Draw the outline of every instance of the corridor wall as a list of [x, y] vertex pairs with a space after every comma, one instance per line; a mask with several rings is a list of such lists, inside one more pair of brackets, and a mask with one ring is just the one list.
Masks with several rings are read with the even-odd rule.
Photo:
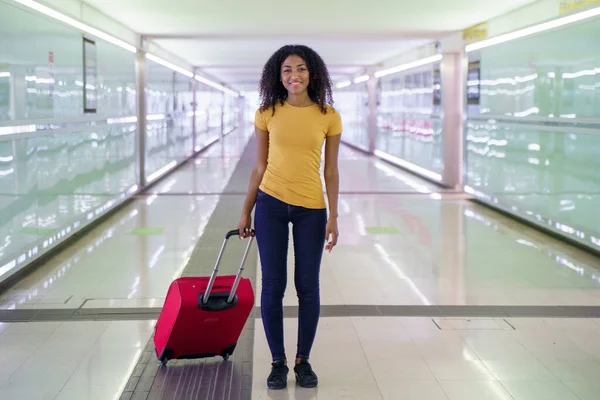
[[442, 106], [440, 64], [436, 62], [398, 73], [385, 76], [379, 79], [379, 101], [377, 112], [376, 151], [396, 157], [439, 176], [440, 182], [444, 167], [442, 124]]
[[[150, 60], [145, 60], [146, 132], [138, 132], [137, 113], [136, 54], [102, 39], [84, 34], [76, 28], [6, 1], [0, 0], [0, 283], [145, 188], [139, 184], [140, 158], [138, 152], [138, 135], [146, 134], [144, 169], [148, 183], [155, 181], [208, 144], [203, 140], [193, 149], [193, 87], [191, 78]], [[230, 101], [226, 110], [222, 106], [223, 92], [211, 88], [204, 91], [205, 102], [218, 105], [219, 122], [221, 113], [234, 113], [238, 102]], [[228, 130], [237, 126], [237, 120], [229, 121]], [[216, 125], [220, 134], [221, 122]]]
[[600, 250], [600, 97], [600, 18], [595, 18], [468, 53], [467, 104], [467, 120], [465, 124], [465, 177], [466, 191], [473, 194], [482, 201], [590, 247]]
[[[369, 135], [375, 138], [375, 155], [427, 179], [443, 183], [446, 169], [458, 164], [462, 183], [458, 186], [484, 203], [593, 250], [600, 251], [600, 127], [600, 40], [600, 8], [587, 10], [591, 17], [504, 42], [494, 39], [491, 45], [478, 48], [477, 43], [447, 53], [435, 48], [439, 62], [434, 62], [435, 55], [425, 53], [425, 58], [390, 68], [386, 74], [377, 71], [369, 76], [369, 81], [376, 80], [376, 129], [369, 132], [368, 124], [356, 125], [355, 120], [369, 119], [368, 104], [355, 105], [358, 93], [366, 96], [366, 83], [345, 85], [335, 91], [335, 100], [345, 119], [343, 141], [368, 151]], [[448, 122], [448, 98], [465, 105], [459, 118], [461, 127]], [[456, 75], [465, 92], [456, 98], [448, 94], [448, 78]], [[453, 68], [450, 57], [463, 62], [457, 75], [444, 72], [444, 68]], [[454, 163], [445, 158], [450, 154], [462, 162]], [[455, 149], [446, 144], [460, 143]]]
[[368, 119], [369, 107], [368, 89], [366, 83], [361, 83], [338, 89], [335, 94], [335, 107], [340, 113], [343, 119], [344, 141], [367, 152], [369, 148]]

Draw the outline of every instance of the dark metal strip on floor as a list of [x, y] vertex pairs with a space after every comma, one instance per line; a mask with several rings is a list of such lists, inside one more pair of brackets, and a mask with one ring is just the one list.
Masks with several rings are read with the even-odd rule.
[[[471, 306], [467, 305], [457, 306], [383, 305], [321, 305], [321, 318], [340, 317], [414, 317], [507, 318], [600, 318], [600, 306]], [[82, 321], [111, 320], [153, 320], [158, 318], [161, 308], [91, 308], [88, 309], [0, 310], [0, 322]], [[297, 318], [298, 312], [298, 306], [284, 306], [284, 318]], [[251, 315], [251, 319], [260, 318], [260, 307], [255, 307]]]
[[[161, 366], [157, 359], [151, 338], [136, 366], [125, 391], [121, 394], [121, 399], [184, 399], [247, 400], [251, 399], [252, 387], [252, 369], [255, 318], [253, 313], [248, 320], [230, 360], [225, 362], [219, 357], [191, 360], [170, 360], [166, 366]], [[242, 196], [221, 196], [217, 205], [181, 276], [206, 276], [210, 275], [226, 233], [237, 225], [243, 201]], [[256, 147], [255, 137], [251, 137], [224, 191], [229, 192], [240, 192], [247, 187], [255, 157]], [[247, 243], [232, 239], [222, 258], [219, 270], [220, 274], [228, 275], [236, 273]], [[255, 243], [247, 257], [244, 277], [249, 278], [256, 288], [257, 251]], [[126, 309], [121, 309], [114, 316], [130, 318], [133, 314]], [[80, 310], [78, 315], [91, 315], [91, 309]], [[158, 310], [154, 309], [154, 319], [158, 316]]]

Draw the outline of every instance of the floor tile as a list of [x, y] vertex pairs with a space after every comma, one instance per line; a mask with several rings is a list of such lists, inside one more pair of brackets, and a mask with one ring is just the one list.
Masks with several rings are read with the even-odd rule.
[[61, 388], [55, 385], [47, 387], [40, 384], [33, 385], [27, 384], [18, 386], [10, 385], [3, 385], [0, 389], [0, 398], [10, 400], [8, 399], [23, 400], [54, 400], [59, 392]]
[[494, 381], [497, 379], [482, 361], [476, 360], [469, 361], [463, 360], [453, 360], [451, 361], [428, 361], [428, 365], [434, 375], [440, 382], [447, 381]]
[[369, 341], [360, 343], [366, 356], [369, 360], [374, 359], [411, 360], [421, 361], [423, 358], [415, 344], [411, 342], [388, 342], [382, 341], [378, 342]]
[[54, 400], [106, 400], [119, 399], [121, 392], [113, 387], [109, 386], [96, 386], [83, 385], [79, 386], [65, 386]]
[[[508, 392], [498, 381], [488, 381], [486, 382], [441, 382], [441, 385], [449, 400], [514, 400]], [[540, 397], [533, 397], [532, 399], [536, 398]]]
[[485, 360], [484, 362], [485, 366], [489, 369], [497, 380], [504, 381], [556, 381], [557, 378], [543, 363], [532, 357], [528, 359], [522, 358], [510, 360], [499, 360], [493, 361]]
[[590, 381], [596, 378], [600, 377], [600, 362], [594, 360], [580, 361], [560, 361], [548, 360], [543, 362], [546, 368], [555, 375], [558, 380], [565, 381]]
[[384, 358], [369, 358], [369, 365], [374, 376], [377, 382], [386, 381], [404, 381], [408, 380], [413, 381], [435, 381], [436, 377], [429, 366], [424, 360], [414, 359], [410, 359], [406, 360], [402, 359]]
[[379, 400], [383, 398], [379, 388], [374, 381], [342, 382], [335, 379], [331, 380], [326, 378], [321, 380], [317, 389], [317, 399], [354, 400], [359, 400], [368, 399]]
[[502, 320], [487, 318], [434, 318], [433, 321], [443, 330], [512, 330], [512, 327]]
[[290, 382], [287, 389], [283, 390], [270, 390], [265, 386], [259, 386], [256, 384], [253, 385], [252, 400], [318, 400], [317, 389], [305, 389], [294, 386], [290, 380]]
[[440, 385], [437, 381], [377, 381], [384, 400], [396, 400], [400, 398], [404, 400], [448, 400], [448, 398]]
[[573, 381], [566, 381], [562, 383], [571, 390], [581, 400], [598, 400], [598, 393], [600, 393], [600, 381], [598, 381], [596, 376], [596, 379], [584, 381], [583, 380]]
[[60, 322], [25, 322], [21, 323], [15, 323], [11, 324], [10, 328], [6, 330], [6, 333], [11, 334], [19, 334], [40, 333], [44, 334], [47, 333], [51, 334], [51, 333], [55, 332], [62, 323]]
[[544, 399], [545, 400], [579, 400], [577, 396], [566, 386], [562, 382], [532, 381], [523, 382], [514, 381], [510, 382], [502, 382], [504, 386], [516, 400]]

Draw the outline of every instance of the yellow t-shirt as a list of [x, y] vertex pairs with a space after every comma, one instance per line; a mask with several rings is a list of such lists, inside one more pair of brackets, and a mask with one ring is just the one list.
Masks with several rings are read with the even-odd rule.
[[266, 193], [288, 204], [307, 208], [318, 209], [326, 208], [324, 193], [320, 173], [321, 160], [323, 145], [326, 137], [342, 134], [342, 121], [339, 112], [327, 106], [327, 113], [323, 114], [316, 103], [307, 107], [299, 107], [291, 106], [286, 102], [283, 106], [277, 103], [274, 117], [272, 107], [264, 111], [257, 110], [255, 116], [255, 124], [259, 129], [269, 132], [269, 147], [267, 167], [259, 188]]

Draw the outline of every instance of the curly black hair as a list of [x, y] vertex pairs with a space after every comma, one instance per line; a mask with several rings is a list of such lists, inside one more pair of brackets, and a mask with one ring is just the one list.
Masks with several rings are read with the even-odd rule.
[[311, 100], [317, 104], [323, 114], [327, 114], [327, 109], [326, 105], [333, 107], [332, 84], [331, 79], [326, 64], [317, 52], [307, 46], [301, 45], [286, 45], [275, 52], [266, 63], [263, 69], [259, 87], [259, 93], [261, 100], [260, 110], [264, 111], [272, 107], [275, 114], [275, 106], [278, 101], [282, 106], [288, 95], [286, 88], [281, 84], [281, 65], [289, 56], [294, 55], [301, 57], [306, 63], [310, 75], [310, 79], [308, 87], [308, 94]]

